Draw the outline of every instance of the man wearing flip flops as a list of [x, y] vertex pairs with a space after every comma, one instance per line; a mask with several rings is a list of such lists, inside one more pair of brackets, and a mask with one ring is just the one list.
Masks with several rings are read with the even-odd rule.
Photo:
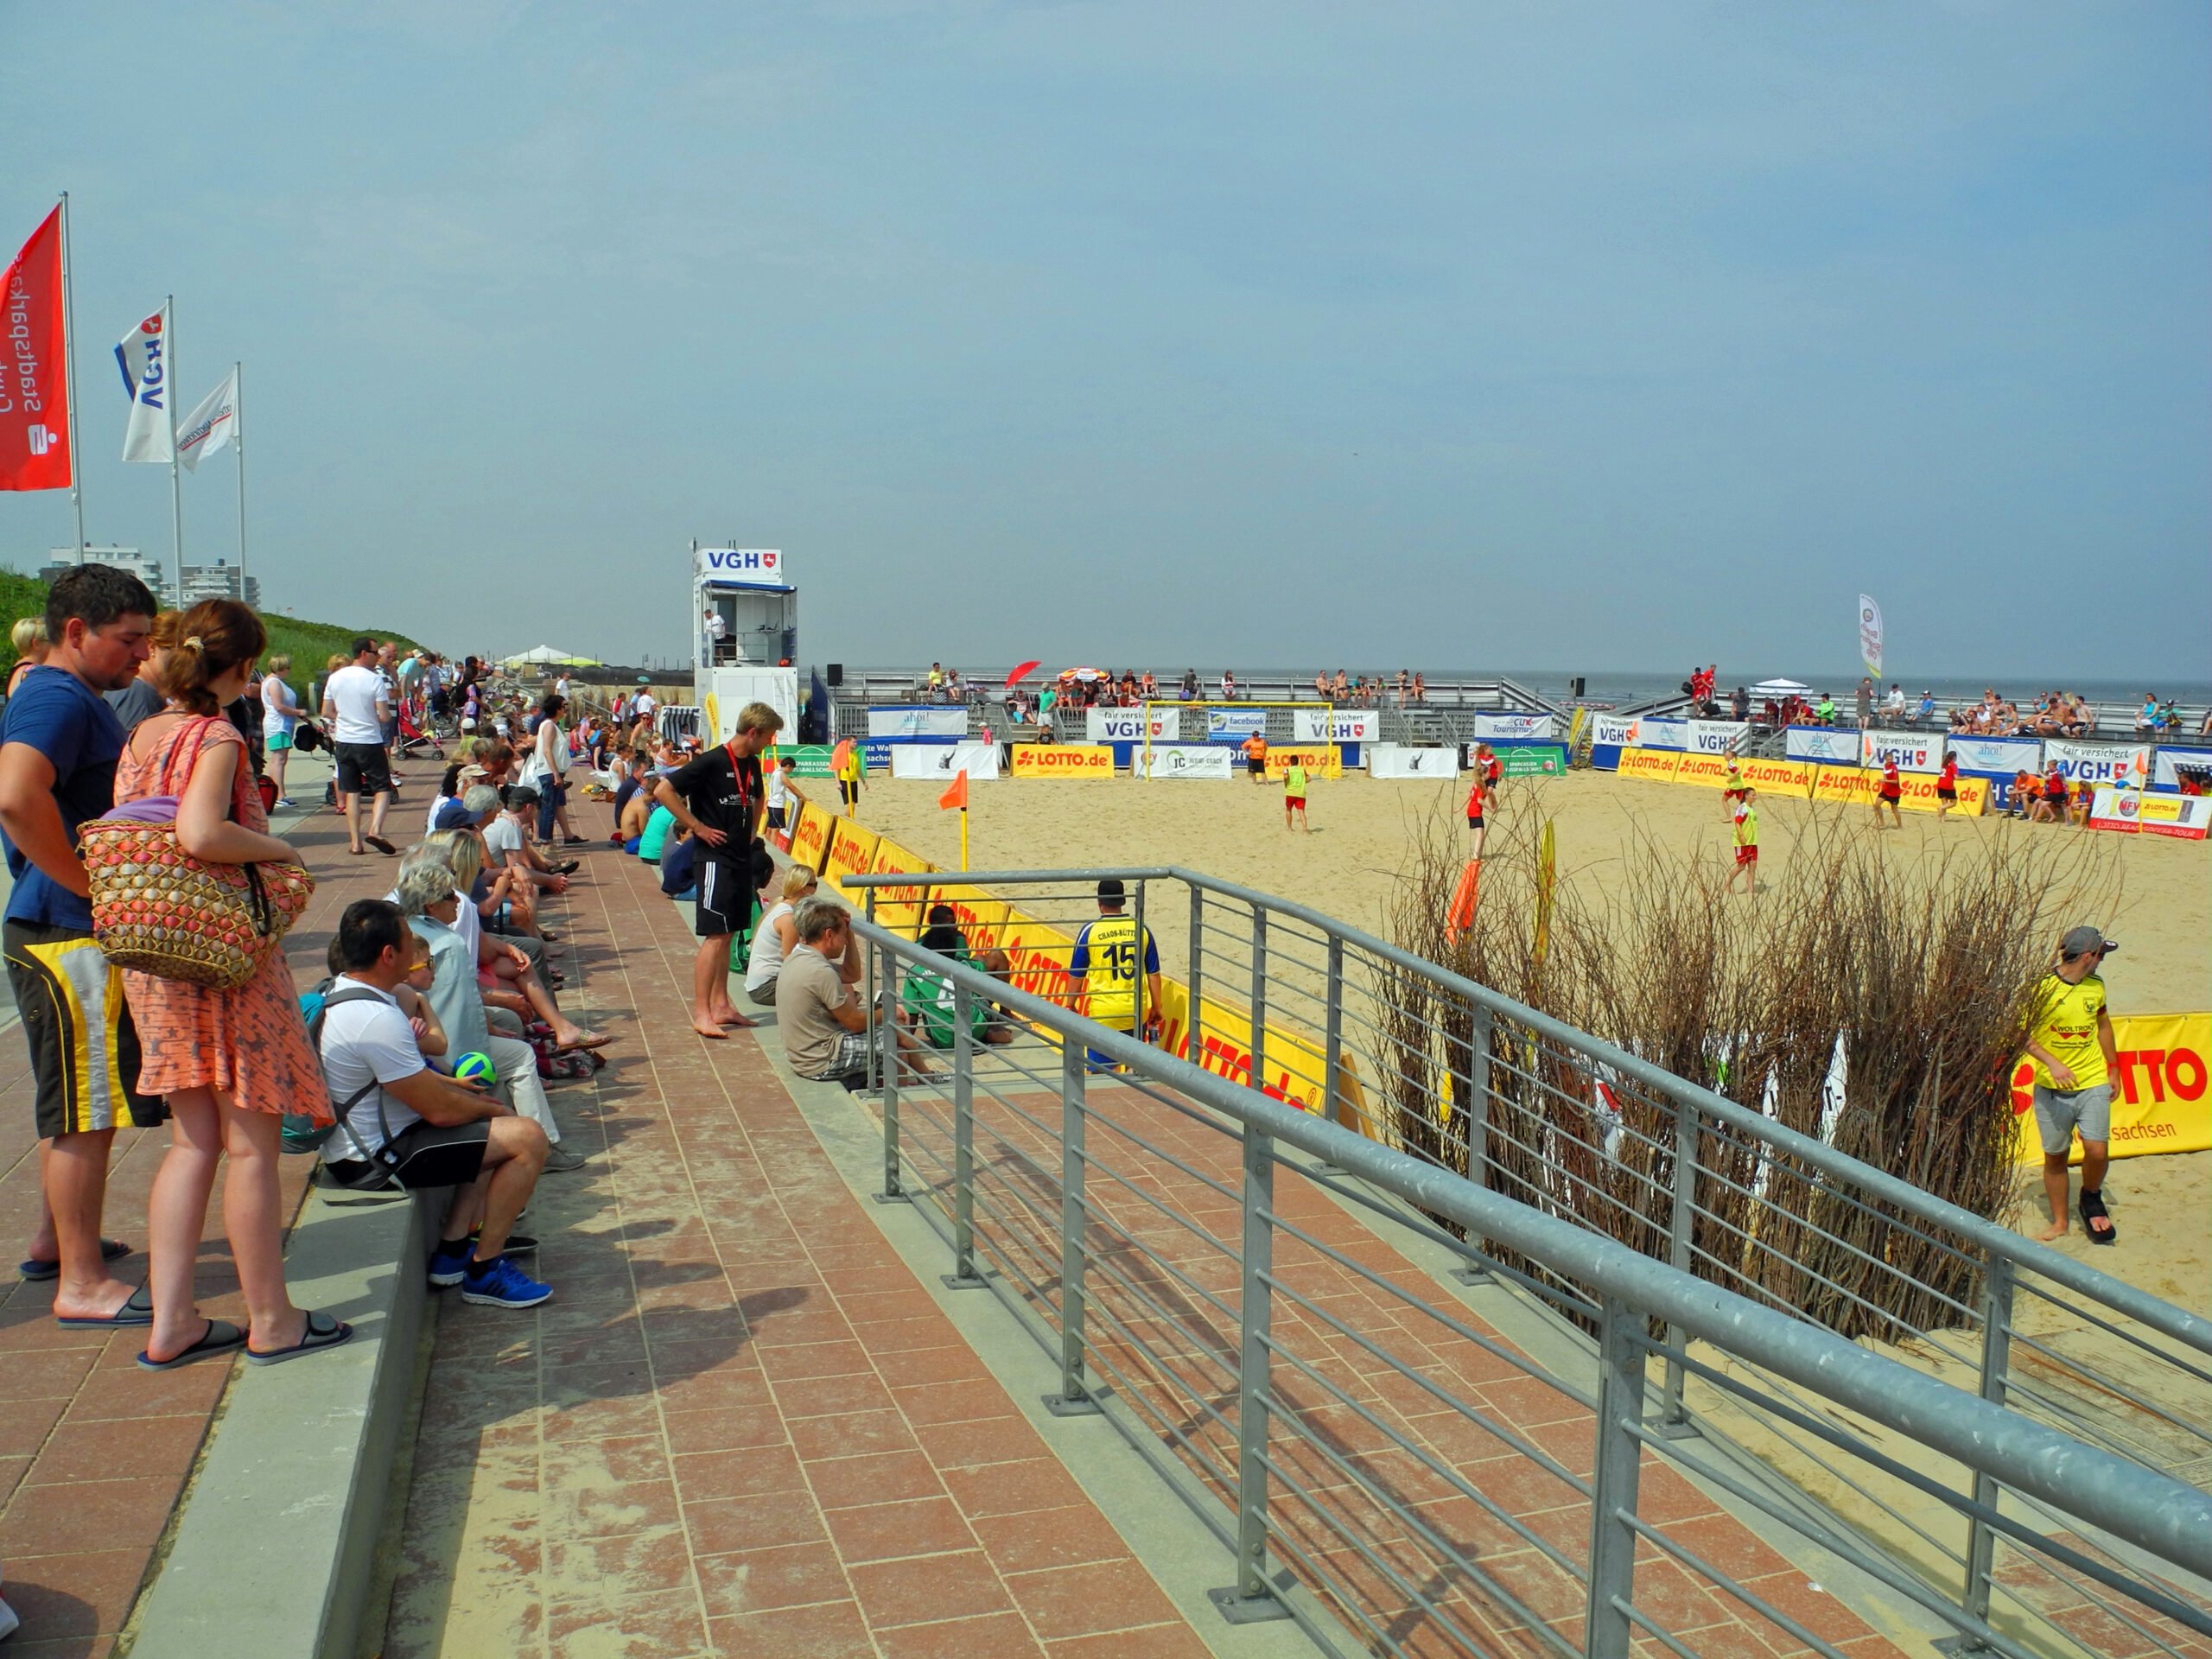
[[2084, 1226], [2094, 1243], [2111, 1245], [2118, 1237], [2101, 1192], [2108, 1162], [2112, 1073], [2118, 1066], [2115, 1040], [2099, 969], [2104, 957], [2119, 947], [2097, 928], [2082, 925], [2069, 931], [2060, 944], [2057, 963], [2038, 987], [2037, 1011], [2026, 1049], [2035, 1071], [2033, 1103], [2044, 1150], [2044, 1179], [2053, 1223], [2036, 1237], [2048, 1243], [2069, 1232], [2069, 1167], [2072, 1139], [2078, 1129], [2084, 1149], [2079, 1204]]

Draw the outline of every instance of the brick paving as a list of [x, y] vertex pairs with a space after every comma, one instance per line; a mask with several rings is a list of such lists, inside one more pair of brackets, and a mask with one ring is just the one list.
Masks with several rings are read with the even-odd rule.
[[588, 1020], [622, 1038], [598, 1078], [554, 1092], [573, 1144], [594, 1154], [583, 1171], [544, 1178], [528, 1223], [556, 1300], [520, 1314], [442, 1299], [385, 1650], [387, 1655], [750, 1655], [1176, 1659], [1207, 1650], [854, 1200], [753, 1038], [702, 1043], [683, 1018], [692, 951], [688, 911], [669, 904], [638, 861], [597, 851], [586, 859], [587, 895], [570, 907]]
[[[49, 1659], [107, 1654], [124, 1628], [237, 1362], [208, 1361], [168, 1373], [146, 1373], [135, 1364], [147, 1331], [64, 1331], [51, 1318], [52, 1285], [20, 1281], [9, 1264], [19, 1259], [39, 1217], [38, 1163], [28, 1055], [19, 1033], [0, 1031], [0, 1565], [4, 1565], [6, 1597], [23, 1622], [7, 1653]], [[327, 812], [280, 831], [304, 853], [320, 883], [309, 910], [288, 938], [287, 954], [302, 984], [319, 978], [335, 918], [353, 899], [387, 888], [392, 860], [347, 857], [342, 823]], [[135, 1246], [116, 1269], [125, 1282], [143, 1281], [146, 1199], [168, 1134], [124, 1129], [116, 1136], [104, 1230]], [[203, 1310], [242, 1323], [245, 1313], [221, 1229], [220, 1175], [204, 1236], [198, 1284]], [[283, 1165], [286, 1213], [295, 1212], [308, 1185], [308, 1160], [287, 1157]], [[405, 810], [428, 798], [419, 764]], [[302, 777], [320, 795], [321, 777]]]

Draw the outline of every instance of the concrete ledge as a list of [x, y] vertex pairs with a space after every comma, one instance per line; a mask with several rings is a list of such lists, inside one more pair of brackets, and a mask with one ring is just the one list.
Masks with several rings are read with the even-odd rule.
[[294, 1300], [352, 1322], [357, 1333], [345, 1347], [273, 1367], [240, 1364], [175, 1521], [169, 1548], [137, 1610], [134, 1659], [207, 1659], [212, 1655], [353, 1657], [359, 1638], [398, 1440], [415, 1384], [419, 1338], [427, 1303], [425, 1199], [315, 1188], [289, 1239], [286, 1262]]

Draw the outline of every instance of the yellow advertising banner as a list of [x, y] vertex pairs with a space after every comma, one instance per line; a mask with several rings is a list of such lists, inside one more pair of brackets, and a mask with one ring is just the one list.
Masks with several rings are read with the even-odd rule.
[[1811, 799], [1822, 804], [1870, 805], [1875, 798], [1875, 782], [1880, 776], [1878, 772], [1871, 774], [1860, 767], [1816, 765], [1812, 767], [1814, 780]]
[[[922, 930], [930, 891], [925, 882], [912, 885], [874, 888], [875, 919], [883, 927], [913, 937]], [[927, 861], [912, 854], [887, 836], [879, 836], [867, 871], [870, 874], [925, 874], [934, 868]]]
[[842, 892], [844, 876], [868, 872], [874, 855], [879, 837], [847, 818], [834, 819], [821, 875]]
[[[1900, 772], [1902, 792], [1900, 805], [1904, 810], [1933, 812], [1942, 804], [1936, 794], [1936, 775], [1919, 772]], [[1956, 779], [1956, 799], [1952, 810], [1978, 817], [1986, 812], [1990, 786], [1989, 779], [1962, 777]], [[1868, 770], [1875, 791], [1878, 792], [1881, 772], [1877, 768]]]
[[1808, 799], [1812, 789], [1811, 767], [1806, 763], [1784, 760], [1748, 759], [1742, 760], [1740, 769], [1745, 783], [1763, 795], [1773, 795]]
[[1649, 780], [1673, 781], [1683, 756], [1680, 751], [1624, 747], [1621, 751], [1618, 769], [1619, 776]]
[[1319, 746], [1287, 746], [1269, 748], [1266, 757], [1266, 776], [1271, 779], [1281, 779], [1286, 773], [1294, 757], [1303, 765], [1310, 775], [1332, 779], [1340, 779], [1342, 775], [1341, 749], [1332, 744]]
[[1727, 787], [1729, 774], [1727, 756], [1686, 752], [1681, 754], [1673, 781], [1681, 784], [1713, 788]]
[[792, 861], [808, 866], [819, 875], [823, 871], [824, 855], [833, 817], [828, 810], [814, 802], [804, 802], [792, 824], [789, 852]]
[[[2212, 1077], [2212, 1013], [2114, 1016], [2113, 1021], [2119, 1065], [2113, 1077], [2110, 1151], [2113, 1157], [2212, 1149], [2212, 1095], [2208, 1095], [2208, 1078]], [[2044, 1154], [2032, 1108], [2034, 1076], [2031, 1063], [2024, 1058], [2015, 1065], [2011, 1089], [2012, 1109], [2021, 1126], [2018, 1156], [2023, 1164], [2039, 1164]], [[2080, 1163], [2082, 1150], [2077, 1135], [2070, 1149], [2070, 1162]]]
[[1112, 746], [1103, 744], [1012, 744], [1010, 750], [1010, 776], [1016, 778], [1111, 779], [1115, 773]]

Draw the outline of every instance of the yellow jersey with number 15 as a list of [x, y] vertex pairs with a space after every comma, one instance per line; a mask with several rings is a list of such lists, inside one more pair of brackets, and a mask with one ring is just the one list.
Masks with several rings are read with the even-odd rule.
[[1086, 995], [1084, 1012], [1098, 1023], [1129, 1029], [1135, 1023], [1138, 974], [1159, 972], [1157, 947], [1147, 928], [1143, 939], [1141, 962], [1135, 918], [1125, 915], [1109, 915], [1089, 923], [1078, 933], [1069, 963], [1070, 975], [1082, 979]]

